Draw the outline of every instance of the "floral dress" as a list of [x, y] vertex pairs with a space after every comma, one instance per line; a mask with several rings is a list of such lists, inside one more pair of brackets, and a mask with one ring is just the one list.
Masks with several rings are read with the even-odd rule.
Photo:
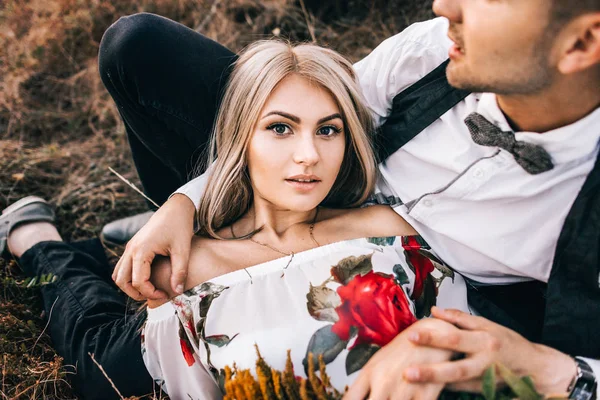
[[222, 275], [196, 286], [157, 308], [149, 309], [142, 335], [142, 355], [148, 370], [154, 379], [172, 399], [218, 399], [223, 397], [224, 366], [255, 370], [258, 348], [265, 361], [276, 370], [284, 370], [289, 349], [295, 375], [306, 377], [307, 354], [322, 354], [333, 386], [341, 391], [356, 378], [360, 369], [376, 351], [418, 319], [427, 317], [433, 304], [468, 311], [465, 282], [435, 257], [426, 243], [418, 236], [365, 238], [342, 241], [295, 254], [291, 263], [285, 257]]

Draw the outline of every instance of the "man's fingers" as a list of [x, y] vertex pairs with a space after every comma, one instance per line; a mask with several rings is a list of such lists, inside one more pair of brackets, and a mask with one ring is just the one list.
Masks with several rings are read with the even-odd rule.
[[489, 360], [485, 357], [471, 357], [456, 361], [452, 361], [415, 366], [410, 367], [405, 369], [403, 375], [407, 381], [417, 383], [421, 382], [444, 383], [450, 383], [473, 380], [482, 376], [484, 371], [489, 365]]
[[140, 285], [135, 287], [141, 294], [144, 298], [154, 300], [168, 299], [169, 298], [168, 294], [164, 291], [156, 288], [148, 279]]
[[408, 337], [410, 341], [417, 345], [430, 347], [449, 350], [460, 353], [472, 354], [479, 351], [486, 350], [495, 351], [500, 344], [498, 340], [486, 331], [475, 331], [457, 330], [453, 332], [441, 332], [428, 329], [415, 329]]
[[447, 384], [445, 388], [448, 390], [456, 392], [465, 392], [478, 393], [482, 392], [482, 379], [475, 379], [471, 380]]
[[168, 298], [168, 294], [161, 290], [157, 290], [150, 280], [151, 272], [151, 261], [147, 261], [151, 258], [154, 258], [154, 254], [148, 253], [147, 257], [141, 264], [137, 264], [137, 268], [135, 263], [132, 272], [132, 286], [144, 296], [145, 298], [155, 300], [164, 299]]
[[368, 375], [362, 372], [360, 372], [358, 377], [355, 381], [350, 387], [346, 394], [343, 396], [343, 400], [364, 400], [369, 394], [370, 387], [370, 383]]
[[468, 314], [456, 309], [442, 309], [438, 307], [432, 307], [431, 312], [434, 317], [440, 319], [444, 320], [462, 329], [473, 330], [483, 330], [490, 327], [492, 323], [485, 318]]
[[131, 261], [129, 257], [122, 257], [120, 261], [120, 267], [116, 273], [116, 277], [115, 282], [120, 289], [124, 292], [130, 297], [136, 300], [140, 301], [145, 299], [145, 297], [141, 295], [139, 291], [134, 288], [131, 284], [131, 269], [132, 265]]
[[189, 247], [187, 249], [183, 249], [175, 252], [171, 252], [170, 257], [171, 265], [172, 269], [171, 284], [173, 291], [179, 294], [183, 293], [184, 286], [187, 278], [189, 262], [189, 254], [190, 250]]

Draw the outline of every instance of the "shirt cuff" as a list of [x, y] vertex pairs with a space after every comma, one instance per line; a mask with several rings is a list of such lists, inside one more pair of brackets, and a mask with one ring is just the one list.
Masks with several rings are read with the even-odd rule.
[[576, 357], [584, 361], [589, 365], [593, 372], [595, 376], [597, 384], [596, 391], [596, 398], [600, 400], [600, 392], [598, 382], [600, 378], [600, 360], [596, 359], [592, 359], [583, 357]]

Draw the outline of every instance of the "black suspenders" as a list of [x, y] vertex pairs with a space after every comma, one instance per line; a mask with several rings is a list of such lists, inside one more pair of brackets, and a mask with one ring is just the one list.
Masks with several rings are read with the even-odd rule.
[[376, 148], [380, 162], [382, 161], [407, 143], [458, 103], [471, 93], [451, 87], [446, 78], [446, 70], [449, 60], [447, 60], [427, 75], [394, 97], [391, 113], [376, 136]]

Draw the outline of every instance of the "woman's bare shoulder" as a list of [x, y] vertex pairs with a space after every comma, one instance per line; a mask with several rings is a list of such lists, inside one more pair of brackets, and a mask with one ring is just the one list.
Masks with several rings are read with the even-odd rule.
[[396, 236], [413, 235], [418, 234], [410, 224], [390, 207], [386, 205], [375, 205], [373, 206], [353, 209], [333, 210], [328, 210], [326, 218], [323, 225], [327, 232], [333, 234], [341, 234], [349, 238], [370, 237]]
[[[185, 289], [196, 286], [192, 284], [203, 280], [202, 273], [202, 269], [192, 268], [199, 260], [211, 265], [215, 264], [215, 259], [214, 245], [217, 240], [203, 237], [195, 236], [192, 241], [188, 264], [188, 274], [186, 282]], [[168, 295], [168, 299], [156, 300], [148, 300], [148, 305], [151, 309], [157, 307], [167, 302], [178, 294], [172, 290], [170, 282], [172, 270], [172, 265], [169, 257], [159, 256], [154, 259], [151, 268], [151, 274], [150, 281], [157, 289], [165, 291]]]

